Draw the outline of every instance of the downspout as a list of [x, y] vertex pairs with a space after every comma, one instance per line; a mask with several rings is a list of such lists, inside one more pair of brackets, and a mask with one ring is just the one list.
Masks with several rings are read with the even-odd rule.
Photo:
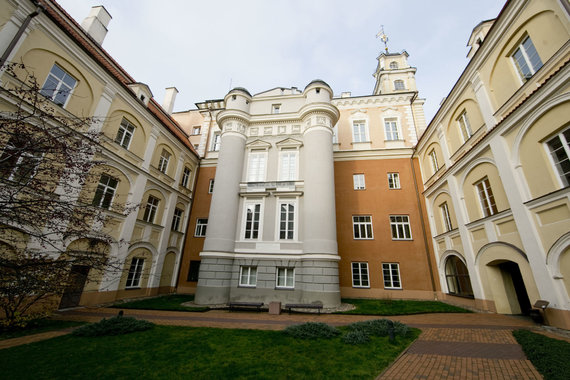
[[[429, 248], [429, 244], [427, 239], [427, 235], [423, 211], [421, 205], [421, 201], [413, 159], [413, 157], [416, 151], [416, 147], [414, 147], [413, 152], [410, 158], [410, 163], [412, 171], [413, 178], [417, 204], [420, 215], [420, 219], [423, 236], [425, 250], [427, 258], [429, 271], [432, 288], [434, 295], [434, 299], [437, 300], [436, 286], [434, 276], [433, 269], [433, 265], [431, 259]], [[418, 95], [417, 90], [410, 101], [411, 112], [414, 125], [417, 132], [417, 127], [413, 107], [413, 103]]]
[[0, 67], [2, 67], [7, 60], [10, 55], [19, 41], [21, 37], [29, 25], [32, 19], [41, 13], [46, 9], [42, 4], [36, 3], [37, 5], [36, 10], [29, 14], [28, 15], [20, 27], [18, 31], [4, 52], [0, 60]]

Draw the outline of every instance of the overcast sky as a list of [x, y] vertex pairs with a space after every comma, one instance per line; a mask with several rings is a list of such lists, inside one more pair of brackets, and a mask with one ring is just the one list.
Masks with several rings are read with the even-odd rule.
[[371, 94], [376, 80], [372, 77], [377, 65], [376, 58], [385, 46], [376, 36], [382, 24], [389, 39], [388, 45], [390, 53], [405, 50], [409, 53], [409, 63], [417, 69], [416, 78], [420, 97], [426, 99], [425, 110], [428, 123], [436, 112], [440, 102], [448, 93], [467, 63], [467, 42], [473, 27], [481, 21], [496, 17], [505, 3], [501, 0], [281, 0], [218, 0], [212, 1], [173, 0], [57, 0], [80, 24], [94, 5], [104, 5], [112, 17], [103, 46], [134, 79], [149, 85], [156, 100], [162, 104], [165, 88], [174, 86], [179, 90], [174, 109], [180, 111], [196, 108], [194, 103], [209, 99], [222, 99], [231, 87], [244, 87], [254, 94], [276, 87], [296, 87], [303, 89], [311, 80], [319, 78], [327, 82], [336, 94], [349, 90], [355, 96]]

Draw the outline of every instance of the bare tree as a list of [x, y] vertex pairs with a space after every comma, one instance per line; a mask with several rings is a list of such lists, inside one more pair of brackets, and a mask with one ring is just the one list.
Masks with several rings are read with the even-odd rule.
[[[68, 113], [51, 100], [56, 91], [63, 98], [71, 95], [55, 88], [40, 87], [35, 77], [21, 64], [4, 64], [5, 80], [0, 87], [0, 306], [4, 311], [7, 325], [16, 325], [25, 313], [37, 309], [40, 302], [56, 298], [75, 280], [69, 275], [72, 265], [80, 265], [92, 271], [101, 273], [120, 269], [119, 263], [114, 263], [107, 254], [111, 238], [101, 230], [109, 218], [110, 195], [100, 184], [102, 176], [93, 174], [94, 167], [102, 164], [100, 139], [102, 134], [93, 127], [97, 121], [87, 117], [77, 117]], [[70, 238], [86, 241], [79, 249], [67, 250], [63, 241]], [[113, 203], [113, 211], [125, 214], [134, 211], [135, 207]]]

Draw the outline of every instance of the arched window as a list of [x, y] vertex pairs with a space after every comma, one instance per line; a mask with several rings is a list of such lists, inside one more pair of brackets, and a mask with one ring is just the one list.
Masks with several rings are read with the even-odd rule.
[[453, 295], [472, 298], [474, 297], [469, 275], [467, 268], [463, 262], [456, 256], [450, 256], [447, 260], [445, 266], [445, 272], [448, 289], [448, 293]]
[[404, 80], [395, 80], [394, 83], [395, 90], [405, 90]]
[[391, 61], [389, 65], [390, 69], [398, 69], [398, 63], [394, 61]]

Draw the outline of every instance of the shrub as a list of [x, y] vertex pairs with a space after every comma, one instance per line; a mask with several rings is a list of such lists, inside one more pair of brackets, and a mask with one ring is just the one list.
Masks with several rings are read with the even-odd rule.
[[345, 344], [348, 344], [355, 345], [368, 343], [370, 340], [370, 338], [368, 334], [361, 330], [354, 330], [348, 332], [344, 335], [342, 339]]
[[406, 336], [409, 330], [408, 326], [399, 322], [395, 321], [394, 322], [387, 319], [379, 319], [375, 320], [357, 322], [353, 323], [347, 326], [350, 331], [358, 331], [368, 335], [382, 337], [389, 335], [390, 323], [391, 322], [393, 323], [394, 333], [395, 336]]
[[293, 337], [301, 339], [320, 339], [318, 338], [328, 339], [333, 338], [341, 334], [340, 330], [336, 328], [321, 322], [308, 322], [303, 324], [297, 325], [288, 326], [284, 331], [284, 333]]
[[148, 330], [154, 326], [154, 324], [145, 320], [138, 320], [132, 317], [117, 316], [107, 319], [103, 318], [100, 322], [86, 325], [74, 330], [72, 334], [76, 336], [92, 337], [99, 336], [128, 334], [132, 332]]

